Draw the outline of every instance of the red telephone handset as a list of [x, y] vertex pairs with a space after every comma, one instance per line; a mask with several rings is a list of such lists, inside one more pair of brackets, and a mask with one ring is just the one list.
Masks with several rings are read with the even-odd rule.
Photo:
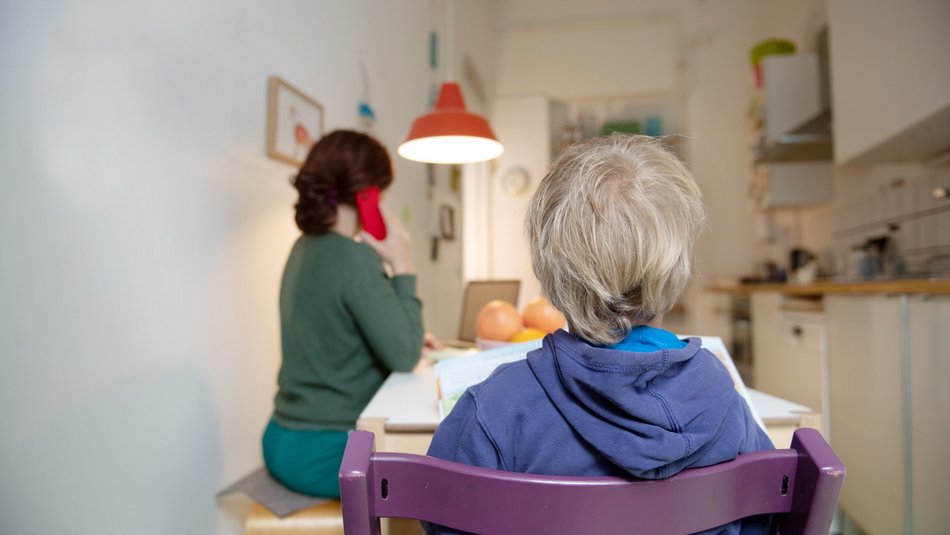
[[362, 190], [356, 193], [356, 204], [359, 217], [362, 223], [363, 228], [372, 236], [378, 240], [385, 240], [387, 233], [385, 223], [379, 207], [379, 189], [376, 185]]

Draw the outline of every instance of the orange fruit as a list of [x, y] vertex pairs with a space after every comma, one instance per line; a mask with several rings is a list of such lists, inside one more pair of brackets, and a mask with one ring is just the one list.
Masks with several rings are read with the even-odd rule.
[[494, 300], [483, 306], [476, 317], [476, 330], [478, 337], [488, 340], [507, 341], [520, 332], [523, 328], [522, 319], [514, 305], [508, 302], [500, 300]]
[[525, 326], [539, 330], [545, 333], [550, 333], [565, 326], [566, 322], [565, 316], [558, 310], [543, 296], [540, 295], [528, 302], [524, 309], [523, 321]]
[[510, 342], [516, 343], [521, 342], [525, 342], [542, 338], [546, 335], [546, 333], [538, 329], [528, 327], [519, 332], [515, 336], [510, 339]]

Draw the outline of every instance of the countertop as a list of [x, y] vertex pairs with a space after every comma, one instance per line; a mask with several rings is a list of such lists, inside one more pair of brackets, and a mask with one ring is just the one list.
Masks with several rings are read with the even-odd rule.
[[919, 294], [950, 295], [950, 279], [900, 279], [896, 280], [829, 282], [818, 282], [810, 284], [781, 284], [777, 283], [757, 284], [717, 285], [706, 287], [705, 290], [711, 292], [735, 294], [748, 294], [758, 292], [771, 292], [802, 296], [818, 296], [828, 294], [861, 294], [870, 295], [893, 294]]

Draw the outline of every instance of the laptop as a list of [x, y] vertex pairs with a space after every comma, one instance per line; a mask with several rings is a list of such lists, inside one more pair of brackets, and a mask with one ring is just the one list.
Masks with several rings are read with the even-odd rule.
[[476, 328], [476, 321], [478, 313], [484, 305], [493, 300], [503, 300], [517, 306], [520, 289], [520, 280], [474, 280], [468, 282], [464, 291], [462, 310], [457, 340], [440, 340], [446, 347], [474, 348], [477, 335]]

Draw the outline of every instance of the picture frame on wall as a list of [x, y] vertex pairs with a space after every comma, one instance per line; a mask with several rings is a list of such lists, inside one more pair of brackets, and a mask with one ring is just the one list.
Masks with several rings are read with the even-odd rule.
[[439, 218], [441, 239], [450, 241], [455, 239], [455, 220], [454, 209], [450, 205], [442, 204], [440, 208]]
[[277, 76], [271, 76], [268, 81], [267, 145], [266, 152], [269, 157], [298, 167], [302, 165], [313, 144], [323, 135], [324, 121], [324, 108], [319, 102]]

